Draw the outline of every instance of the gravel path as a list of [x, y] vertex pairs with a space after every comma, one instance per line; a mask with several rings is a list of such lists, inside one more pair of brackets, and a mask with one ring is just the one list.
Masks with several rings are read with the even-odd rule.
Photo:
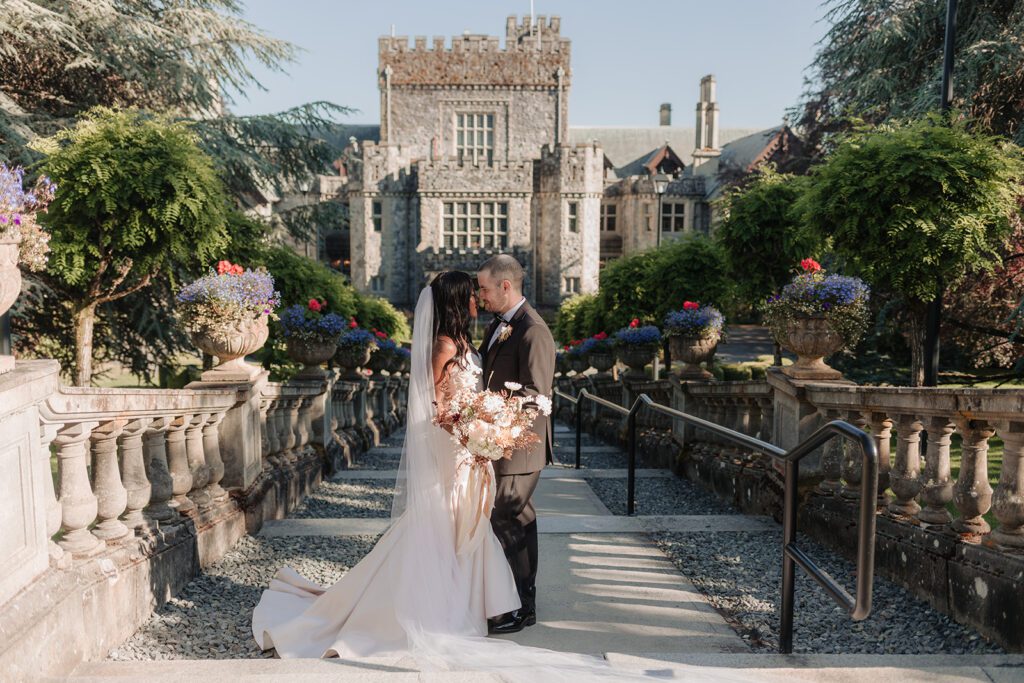
[[[362, 470], [397, 470], [401, 459], [401, 453], [383, 453], [371, 450], [370, 452], [355, 456], [352, 466], [346, 469], [346, 471]], [[402, 444], [398, 444], [399, 449]]]
[[293, 518], [341, 518], [345, 517], [372, 518], [385, 518], [390, 516], [394, 489], [394, 480], [357, 480], [323, 481], [317, 490], [308, 496], [289, 516]]
[[[699, 485], [685, 479], [674, 477], [672, 478], [636, 478], [635, 483], [635, 515], [732, 515], [738, 512]], [[613, 515], [626, 515], [627, 485], [626, 478], [612, 479], [589, 479], [585, 480]]]
[[[794, 653], [928, 654], [933, 653], [965, 654], [1004, 653], [999, 646], [986, 640], [970, 628], [959, 624], [900, 587], [880, 577], [875, 578], [872, 615], [864, 622], [853, 622], [815, 582], [798, 569], [797, 574], [794, 631]], [[776, 652], [778, 645], [778, 605], [781, 582], [781, 529], [770, 532], [656, 534], [652, 536], [662, 550], [670, 556], [682, 573], [692, 581], [756, 652]], [[800, 544], [825, 571], [852, 588], [854, 565], [807, 538], [801, 538]]]
[[251, 614], [263, 591], [279, 567], [289, 565], [311, 580], [324, 585], [333, 584], [371, 549], [376, 541], [376, 536], [349, 537], [343, 540], [319, 537], [276, 537], [268, 538], [245, 536], [218, 562], [188, 584], [184, 590], [162, 607], [126, 642], [108, 653], [109, 660], [226, 659], [270, 657], [272, 653], [261, 653], [251, 634]]

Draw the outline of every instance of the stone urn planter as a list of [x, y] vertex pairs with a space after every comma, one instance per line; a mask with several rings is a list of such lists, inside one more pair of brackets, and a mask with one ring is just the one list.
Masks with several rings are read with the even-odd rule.
[[[20, 239], [0, 239], [0, 315], [6, 313], [16, 300], [20, 293], [22, 280], [20, 270], [18, 266]], [[0, 355], [0, 374], [13, 370], [14, 364], [14, 356]]]
[[630, 368], [627, 376], [634, 378], [642, 378], [646, 376], [644, 370], [647, 365], [653, 362], [658, 352], [658, 347], [654, 346], [636, 345], [630, 345], [617, 347], [616, 353], [618, 360]]
[[373, 371], [374, 374], [378, 375], [383, 371], [387, 370], [391, 362], [391, 354], [378, 350], [373, 353], [366, 367]]
[[391, 354], [385, 369], [392, 375], [397, 375], [401, 373], [405, 362], [404, 357], [396, 353]]
[[295, 379], [321, 379], [324, 373], [320, 366], [332, 358], [337, 350], [337, 338], [325, 339], [302, 339], [293, 337], [286, 340], [286, 350], [290, 358], [304, 366], [302, 370], [295, 375]]
[[684, 361], [684, 366], [677, 376], [683, 380], [709, 381], [713, 379], [712, 373], [700, 367], [700, 363], [710, 361], [714, 354], [720, 339], [717, 335], [712, 337], [682, 336], [674, 335], [669, 337], [669, 344], [672, 360], [678, 359]]
[[365, 377], [359, 372], [361, 368], [366, 367], [369, 363], [373, 354], [373, 348], [370, 344], [361, 346], [338, 346], [334, 356], [334, 360], [342, 369], [342, 379], [353, 380], [359, 380]]
[[204, 352], [217, 357], [219, 362], [211, 371], [203, 373], [203, 381], [232, 382], [253, 380], [261, 371], [261, 367], [244, 362], [244, 357], [260, 349], [265, 343], [269, 334], [267, 316], [263, 315], [257, 318], [214, 329], [210, 328], [190, 332], [190, 336], [195, 346]]
[[563, 355], [557, 355], [556, 358], [556, 370], [564, 375], [568, 373], [570, 369], [570, 365], [567, 358]]
[[587, 357], [587, 361], [589, 365], [602, 374], [609, 372], [615, 363], [615, 356], [610, 352], [591, 352]]
[[842, 378], [842, 373], [828, 366], [822, 359], [843, 349], [844, 341], [840, 335], [835, 332], [824, 317], [793, 318], [785, 327], [783, 338], [776, 340], [784, 347], [797, 355], [797, 361], [792, 365], [781, 368], [784, 374], [795, 379], [816, 380], [828, 380]]

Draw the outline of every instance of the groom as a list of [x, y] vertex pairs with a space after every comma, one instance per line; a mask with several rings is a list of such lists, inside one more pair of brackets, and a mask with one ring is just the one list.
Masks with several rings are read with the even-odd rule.
[[[514, 257], [502, 254], [492, 257], [481, 266], [478, 273], [479, 301], [496, 316], [483, 337], [481, 352], [485, 389], [501, 391], [506, 381], [523, 385], [518, 394], [551, 396], [555, 359], [555, 348], [552, 336], [545, 322], [522, 296], [524, 269]], [[536, 579], [538, 560], [536, 513], [532, 503], [532, 496], [544, 465], [551, 460], [551, 424], [549, 416], [538, 416], [533, 428], [541, 440], [531, 448], [514, 452], [511, 458], [495, 461], [496, 495], [491, 517], [492, 527], [504, 550], [512, 569], [523, 608], [491, 620], [489, 632], [497, 634], [515, 633], [536, 623]]]

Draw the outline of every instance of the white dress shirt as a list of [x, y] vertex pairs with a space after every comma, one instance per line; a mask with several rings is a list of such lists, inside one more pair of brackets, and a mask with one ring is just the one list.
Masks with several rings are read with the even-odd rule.
[[524, 296], [516, 305], [504, 313], [497, 316], [501, 318], [501, 322], [495, 330], [488, 343], [487, 349], [489, 350], [500, 336], [503, 331], [509, 326], [509, 322], [524, 304], [525, 304], [526, 300]]

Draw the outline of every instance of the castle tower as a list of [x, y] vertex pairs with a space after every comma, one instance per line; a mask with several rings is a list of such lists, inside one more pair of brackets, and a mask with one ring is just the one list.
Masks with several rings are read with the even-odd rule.
[[698, 175], [713, 175], [717, 170], [717, 160], [721, 153], [719, 145], [719, 109], [716, 99], [716, 83], [713, 75], [706, 75], [700, 81], [700, 97], [696, 110], [696, 132], [695, 149], [693, 153], [693, 164], [694, 172]]

